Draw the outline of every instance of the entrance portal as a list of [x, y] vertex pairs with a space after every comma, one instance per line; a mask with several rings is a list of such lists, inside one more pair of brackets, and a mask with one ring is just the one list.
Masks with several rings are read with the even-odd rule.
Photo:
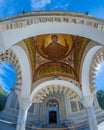
[[57, 100], [55, 99], [50, 99], [50, 101], [49, 99], [47, 103], [46, 114], [46, 123], [51, 124], [59, 124], [60, 119], [59, 118], [59, 104]]
[[50, 111], [49, 114], [49, 124], [56, 124], [57, 122], [57, 115], [56, 111]]

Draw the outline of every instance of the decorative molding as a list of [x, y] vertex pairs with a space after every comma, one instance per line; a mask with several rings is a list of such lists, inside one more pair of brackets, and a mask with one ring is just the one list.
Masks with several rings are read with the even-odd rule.
[[75, 99], [79, 99], [79, 97], [77, 93], [71, 89], [64, 86], [54, 85], [50, 85], [52, 86], [48, 86], [42, 89], [34, 96], [32, 101], [35, 102], [42, 102], [45, 98], [46, 97], [51, 94], [57, 94], [55, 95], [59, 94], [62, 94], [67, 96], [70, 97], [71, 100]]
[[96, 73], [100, 64], [103, 62], [104, 62], [104, 47], [101, 48], [101, 49], [97, 51], [92, 61], [90, 68], [90, 76], [89, 74], [90, 78], [89, 77], [90, 81], [90, 84], [91, 88], [95, 88], [96, 87], [95, 83]]
[[0, 19], [0, 31], [11, 29], [22, 28], [27, 27], [29, 25], [42, 23], [51, 22], [63, 22], [77, 24], [81, 24], [85, 26], [89, 26], [97, 29], [101, 31], [104, 31], [104, 20], [100, 20], [96, 18], [92, 17], [89, 15], [87, 15], [79, 13], [62, 12], [60, 11], [42, 11], [40, 12], [36, 12], [24, 13], [17, 16], [12, 17], [4, 19]]

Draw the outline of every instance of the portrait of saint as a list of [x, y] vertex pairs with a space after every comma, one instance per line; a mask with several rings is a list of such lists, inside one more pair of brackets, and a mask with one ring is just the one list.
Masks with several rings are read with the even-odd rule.
[[42, 51], [47, 57], [48, 58], [52, 60], [58, 59], [57, 60], [61, 58], [65, 57], [66, 53], [67, 54], [69, 47], [66, 39], [64, 39], [64, 45], [62, 45], [62, 44], [58, 42], [58, 35], [51, 35], [51, 39], [50, 43], [46, 46], [45, 45], [45, 40], [42, 41], [41, 51], [42, 49]]

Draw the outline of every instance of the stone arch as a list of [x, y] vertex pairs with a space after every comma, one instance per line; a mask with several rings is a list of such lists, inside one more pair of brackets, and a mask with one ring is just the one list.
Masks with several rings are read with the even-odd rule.
[[22, 83], [22, 77], [21, 70], [21, 66], [19, 62], [19, 60], [16, 54], [13, 50], [14, 49], [9, 48], [11, 49], [6, 50], [4, 54], [3, 52], [0, 56], [1, 62], [7, 62], [11, 63], [14, 67], [17, 73], [17, 76], [15, 86], [19, 89]]
[[31, 102], [35, 94], [37, 94], [39, 90], [40, 90], [45, 87], [49, 85], [57, 85], [64, 86], [70, 88], [76, 92], [80, 98], [81, 100], [82, 96], [82, 93], [80, 89], [76, 86], [73, 84], [69, 82], [68, 81], [55, 79], [56, 80], [52, 80], [46, 81], [40, 84], [35, 88], [34, 89], [31, 94], [30, 99]]
[[99, 66], [103, 61], [104, 63], [104, 47], [103, 47], [97, 51], [91, 63], [90, 70], [90, 86], [92, 87], [96, 87], [95, 84], [95, 80], [94, 82], [95, 79], [97, 70]]
[[21, 65], [21, 69], [22, 75], [21, 73], [22, 77], [22, 82], [21, 95], [25, 98], [29, 98], [30, 94], [31, 84], [31, 74], [29, 62], [26, 54], [24, 50], [19, 46], [13, 46], [12, 48], [16, 54], [19, 60], [19, 62]]
[[93, 59], [94, 56], [99, 49], [103, 47], [99, 45], [98, 46], [92, 47], [88, 52], [85, 57], [83, 62], [82, 69], [81, 79], [82, 81], [81, 82], [82, 86], [82, 90], [83, 96], [87, 96], [91, 95], [90, 84], [90, 76], [89, 78], [90, 74], [90, 69], [91, 63]]

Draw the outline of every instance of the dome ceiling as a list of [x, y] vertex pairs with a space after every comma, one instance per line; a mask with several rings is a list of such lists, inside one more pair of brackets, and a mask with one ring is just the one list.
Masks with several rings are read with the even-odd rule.
[[33, 77], [33, 82], [44, 77], [53, 76], [62, 76], [66, 77], [79, 81], [80, 73], [80, 67], [84, 51], [90, 40], [86, 38], [83, 37], [66, 34], [43, 34], [45, 35], [40, 35], [32, 37], [26, 39], [21, 42], [20, 46], [23, 47], [27, 54], [30, 62], [32, 75]]
[[70, 52], [72, 48], [73, 44], [72, 37], [71, 35], [63, 34], [48, 34], [46, 35], [41, 35], [36, 37], [37, 41], [37, 48], [42, 57], [46, 58], [53, 61], [57, 61], [62, 59], [66, 57]]

